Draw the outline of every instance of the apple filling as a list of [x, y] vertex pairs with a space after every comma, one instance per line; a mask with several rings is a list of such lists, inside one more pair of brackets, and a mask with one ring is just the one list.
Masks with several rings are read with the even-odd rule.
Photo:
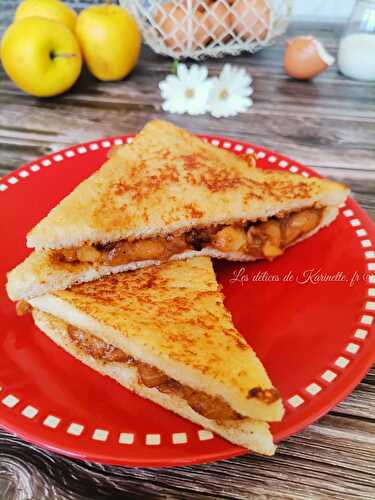
[[[216, 397], [194, 389], [180, 383], [167, 375], [157, 368], [148, 364], [138, 361], [122, 350], [107, 343], [88, 332], [68, 324], [67, 329], [70, 338], [78, 348], [95, 359], [110, 363], [112, 362], [125, 363], [136, 368], [139, 383], [149, 388], [154, 388], [161, 392], [178, 396], [185, 400], [190, 407], [195, 411], [206, 418], [218, 421], [235, 420], [239, 420], [245, 418], [234, 410], [220, 397]], [[248, 397], [253, 397], [258, 399], [269, 405], [279, 399], [279, 393], [274, 389], [264, 389], [257, 387], [250, 390]]]
[[194, 390], [181, 384], [164, 373], [157, 368], [137, 360], [123, 351], [105, 342], [88, 332], [68, 324], [67, 330], [71, 339], [78, 348], [95, 359], [107, 362], [115, 362], [124, 363], [136, 367], [139, 382], [149, 388], [155, 388], [161, 392], [179, 396], [186, 400], [190, 407], [200, 414], [207, 418], [215, 420], [237, 420], [243, 418], [236, 412], [222, 399], [218, 397], [214, 397], [199, 391]]
[[[238, 420], [246, 418], [234, 410], [220, 397], [216, 397], [182, 384], [155, 367], [136, 359], [122, 350], [104, 341], [87, 331], [66, 323], [67, 332], [71, 340], [78, 349], [92, 357], [105, 363], [124, 363], [137, 368], [138, 382], [149, 388], [154, 388], [161, 392], [178, 396], [185, 400], [192, 409], [206, 418], [222, 422], [228, 420]], [[272, 404], [281, 397], [275, 388], [265, 389], [255, 386], [248, 391], [247, 399], [254, 398], [266, 404]], [[17, 315], [23, 315], [32, 311], [32, 306], [23, 300], [16, 303]]]
[[116, 266], [132, 262], [147, 260], [154, 260], [167, 261], [171, 256], [190, 250], [200, 251], [204, 248], [213, 248], [224, 253], [238, 252], [249, 255], [256, 259], [265, 258], [271, 260], [284, 252], [285, 248], [316, 228], [321, 221], [324, 209], [312, 207], [294, 212], [280, 214], [264, 221], [252, 222], [229, 225], [213, 226], [205, 228], [193, 229], [185, 233], [132, 241], [122, 240], [105, 244], [86, 244], [77, 248], [69, 248], [52, 251], [52, 256], [60, 261], [73, 263], [82, 262]]

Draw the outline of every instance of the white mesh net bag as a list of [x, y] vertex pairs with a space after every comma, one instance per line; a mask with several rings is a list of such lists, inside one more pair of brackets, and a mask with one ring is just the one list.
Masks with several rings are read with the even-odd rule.
[[120, 0], [120, 4], [131, 12], [137, 20], [141, 28], [145, 42], [156, 52], [162, 54], [170, 56], [176, 59], [187, 58], [199, 59], [208, 56], [218, 57], [228, 54], [234, 55], [244, 51], [253, 53], [270, 44], [286, 30], [292, 6], [292, 0]]

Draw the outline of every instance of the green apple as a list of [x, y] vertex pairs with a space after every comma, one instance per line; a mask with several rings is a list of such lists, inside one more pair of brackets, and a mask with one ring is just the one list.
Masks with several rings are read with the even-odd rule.
[[138, 61], [141, 44], [141, 34], [133, 16], [124, 9], [116, 5], [100, 5], [87, 7], [79, 14], [76, 26], [76, 33], [82, 49], [84, 59], [91, 73], [97, 78], [104, 81], [119, 80], [125, 77], [134, 67]]
[[31, 17], [20, 20], [9, 26], [3, 37], [1, 47], [1, 58], [4, 69], [7, 74], [15, 83], [21, 89], [25, 92], [38, 97], [47, 97], [57, 95], [66, 91], [74, 84], [80, 73], [82, 65], [82, 59], [78, 42], [75, 36], [65, 25], [52, 20], [40, 17]]
[[74, 32], [77, 16], [76, 12], [70, 7], [58, 0], [24, 0], [17, 8], [14, 21], [16, 22], [22, 19], [30, 17], [43, 17], [60, 22], [69, 28], [73, 32]]

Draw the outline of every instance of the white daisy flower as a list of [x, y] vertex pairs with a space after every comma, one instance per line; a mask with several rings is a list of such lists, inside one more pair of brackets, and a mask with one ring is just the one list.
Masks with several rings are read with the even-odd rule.
[[180, 114], [187, 113], [191, 115], [198, 115], [206, 113], [208, 109], [208, 101], [212, 85], [212, 79], [208, 78], [208, 71], [206, 66], [193, 65], [189, 68], [184, 64], [178, 64], [177, 69], [177, 75], [168, 75], [165, 79], [158, 84], [161, 91], [161, 95], [164, 100], [162, 106], [163, 110], [167, 112]]
[[250, 97], [253, 92], [251, 85], [252, 79], [243, 68], [234, 67], [229, 64], [225, 64], [223, 69], [218, 77], [213, 78], [213, 84], [209, 100], [209, 110], [215, 118], [234, 116], [238, 113], [244, 112], [254, 103]]

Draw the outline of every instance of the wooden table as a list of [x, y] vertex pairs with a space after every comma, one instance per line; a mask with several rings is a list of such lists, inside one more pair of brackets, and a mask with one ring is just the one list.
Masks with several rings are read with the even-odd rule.
[[[312, 166], [322, 173], [349, 183], [359, 204], [375, 216], [375, 87], [373, 83], [363, 83], [346, 79], [333, 68], [311, 83], [292, 81], [282, 72], [282, 43], [253, 57], [245, 56], [230, 60], [249, 70], [254, 78], [254, 106], [249, 112], [231, 119], [218, 120], [208, 117], [166, 116], [161, 109], [157, 83], [170, 71], [170, 61], [145, 50], [135, 72], [125, 81], [117, 83], [99, 83], [84, 73], [76, 87], [65, 95], [54, 99], [38, 100], [23, 94], [0, 72], [0, 169], [4, 174], [24, 163], [50, 152], [82, 141], [122, 133], [137, 132], [150, 118], [163, 117], [194, 131], [221, 134], [251, 141], [274, 149]], [[318, 499], [375, 499], [375, 370], [371, 371], [350, 397], [317, 423], [281, 444], [275, 458], [262, 458], [251, 455], [212, 464], [172, 469], [122, 469], [69, 460], [39, 449], [5, 432], [0, 432], [0, 497], [6, 499], [162, 498], [197, 499], [203, 498]], [[291, 27], [290, 32], [302, 34], [314, 32], [323, 40], [330, 51], [335, 54], [341, 26], [299, 26]], [[210, 71], [215, 74], [222, 68], [223, 60], [209, 62]]]

